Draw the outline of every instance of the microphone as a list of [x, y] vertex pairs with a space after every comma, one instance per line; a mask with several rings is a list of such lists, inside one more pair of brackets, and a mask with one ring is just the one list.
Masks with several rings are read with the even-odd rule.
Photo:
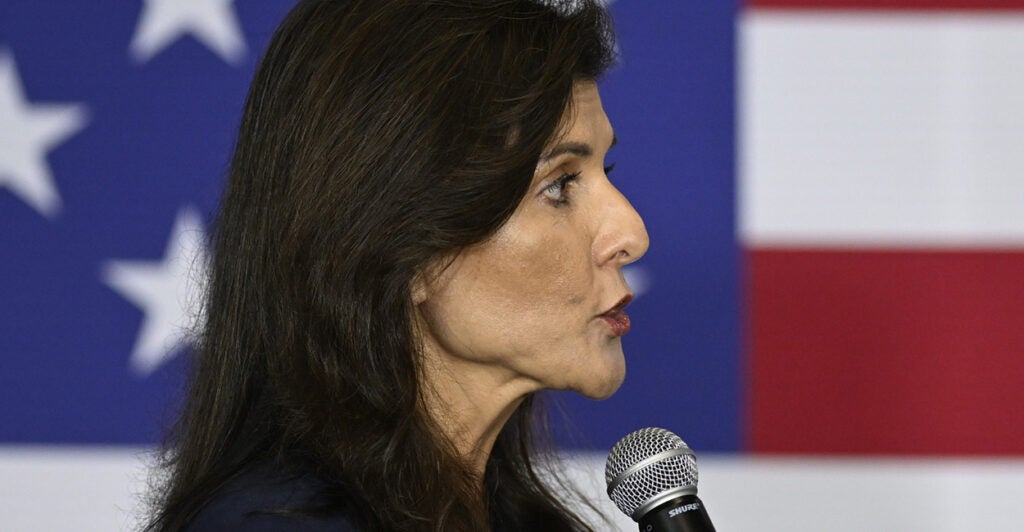
[[621, 439], [609, 453], [605, 473], [608, 495], [620, 510], [637, 522], [641, 532], [715, 532], [714, 527], [701, 500], [697, 496], [698, 475], [695, 455], [682, 439], [670, 431], [659, 428], [645, 428], [633, 432]]

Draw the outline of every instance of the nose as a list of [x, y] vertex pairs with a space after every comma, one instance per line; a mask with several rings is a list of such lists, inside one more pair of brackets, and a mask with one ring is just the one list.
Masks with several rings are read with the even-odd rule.
[[645, 254], [649, 246], [649, 238], [643, 221], [639, 214], [620, 191], [607, 181], [607, 197], [604, 208], [598, 212], [597, 231], [594, 242], [595, 259], [599, 266], [609, 264], [619, 267], [634, 262]]

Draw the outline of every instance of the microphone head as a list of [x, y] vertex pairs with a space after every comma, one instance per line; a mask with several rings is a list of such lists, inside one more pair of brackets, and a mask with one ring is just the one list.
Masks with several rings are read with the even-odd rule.
[[628, 434], [615, 445], [608, 456], [605, 473], [608, 495], [620, 510], [637, 521], [651, 509], [678, 496], [696, 494], [698, 477], [695, 455], [682, 439], [670, 431], [659, 428], [644, 428]]

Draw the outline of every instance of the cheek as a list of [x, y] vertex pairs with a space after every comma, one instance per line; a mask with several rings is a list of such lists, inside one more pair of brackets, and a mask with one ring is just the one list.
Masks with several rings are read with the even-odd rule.
[[497, 253], [491, 254], [485, 267], [493, 274], [498, 297], [510, 311], [518, 312], [525, 318], [532, 316], [538, 319], [552, 320], [557, 317], [550, 314], [581, 305], [586, 301], [592, 274], [588, 266], [588, 252], [563, 234], [553, 233], [525, 242], [510, 243]]
[[[591, 267], [589, 248], [572, 226], [552, 226], [549, 221], [542, 229], [511, 223], [484, 244], [464, 250], [443, 276], [426, 309], [437, 337], [449, 351], [488, 360], [525, 356], [524, 360], [534, 360], [535, 356], [565, 349], [579, 350], [578, 341], [588, 335], [593, 305], [594, 271]], [[574, 347], [564, 345], [568, 340]]]

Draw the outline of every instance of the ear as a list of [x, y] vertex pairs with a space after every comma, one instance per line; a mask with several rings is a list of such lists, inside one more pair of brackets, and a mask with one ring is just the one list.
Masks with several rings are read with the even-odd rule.
[[446, 273], [448, 269], [457, 258], [458, 254], [457, 253], [432, 260], [427, 264], [416, 272], [412, 279], [410, 289], [412, 300], [414, 306], [419, 306], [428, 300], [438, 289], [438, 283], [442, 283], [446, 282]]
[[413, 305], [418, 306], [425, 302], [428, 297], [428, 290], [426, 276], [423, 271], [418, 271], [412, 279], [411, 288], [411, 294]]

